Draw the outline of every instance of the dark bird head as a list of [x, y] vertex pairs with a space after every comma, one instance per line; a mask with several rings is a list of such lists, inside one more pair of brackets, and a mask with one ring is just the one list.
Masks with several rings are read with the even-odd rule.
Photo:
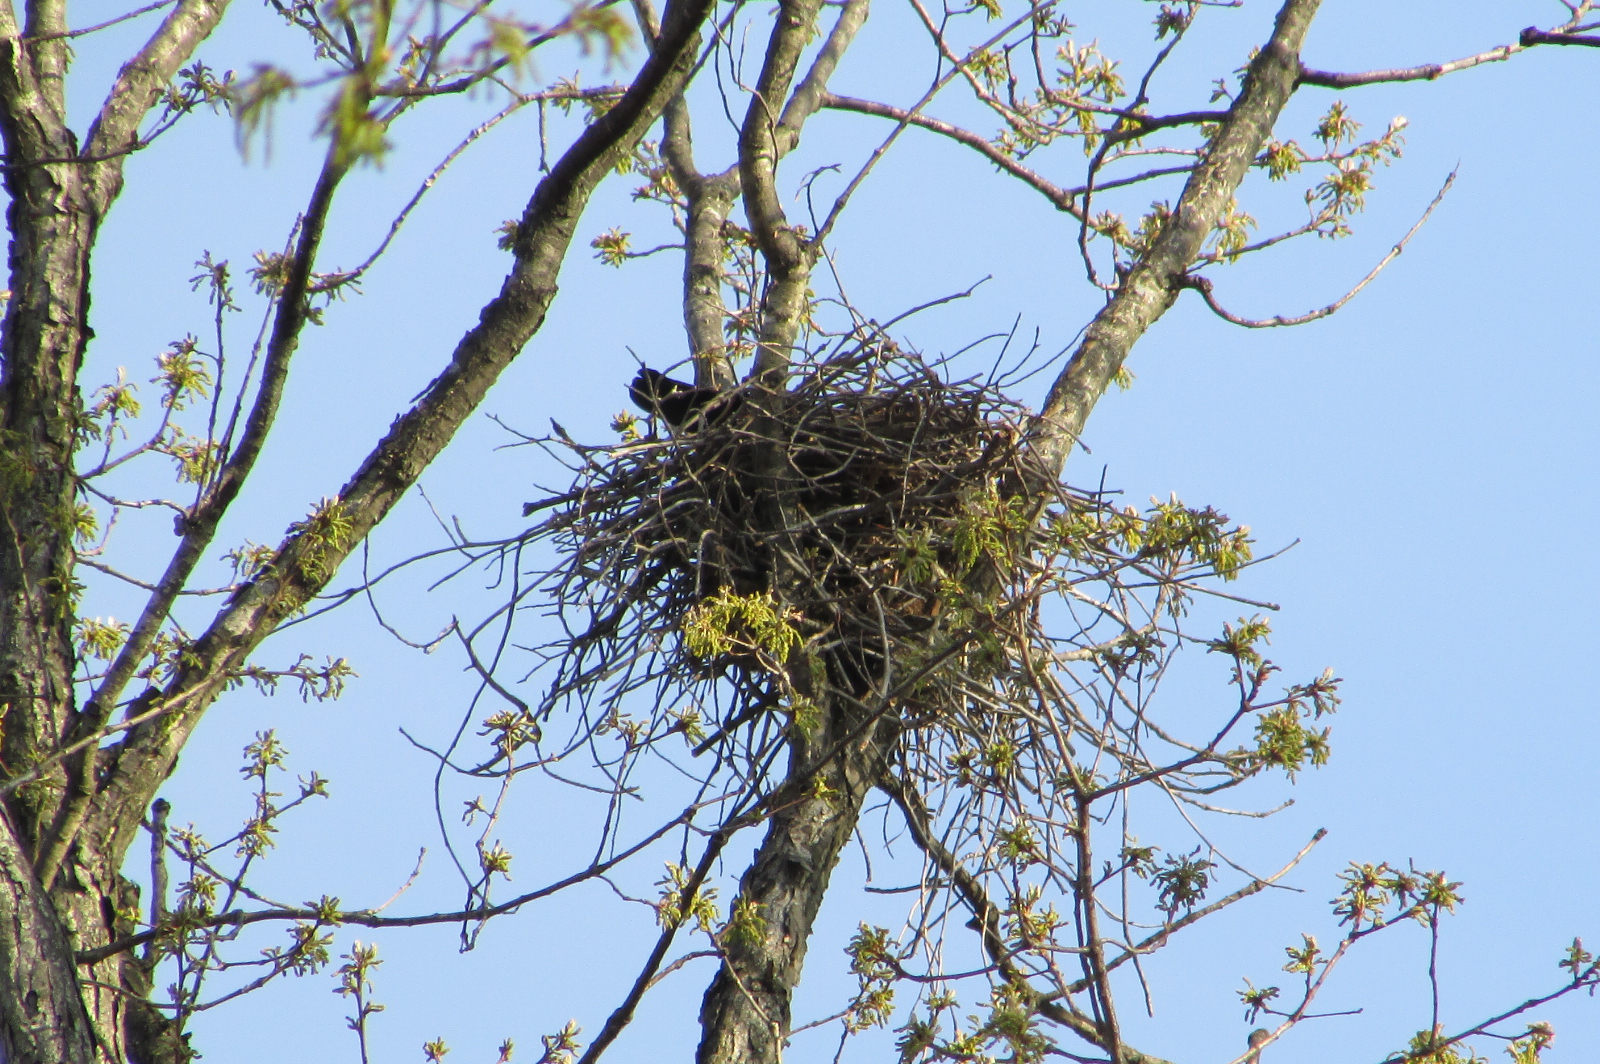
[[661, 401], [674, 393], [692, 389], [691, 385], [675, 380], [656, 370], [642, 366], [628, 388], [631, 401], [640, 408], [652, 414], [659, 414]]
[[710, 423], [721, 419], [737, 407], [739, 396], [725, 395], [715, 388], [702, 388], [671, 378], [651, 368], [642, 367], [629, 386], [629, 398], [643, 410], [660, 418], [674, 428], [681, 427], [698, 413], [702, 423]]

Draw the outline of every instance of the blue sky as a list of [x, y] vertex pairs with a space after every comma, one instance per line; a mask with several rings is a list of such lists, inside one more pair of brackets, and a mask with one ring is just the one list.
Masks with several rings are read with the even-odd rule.
[[[1239, 980], [1283, 981], [1281, 949], [1307, 930], [1331, 940], [1334, 875], [1348, 860], [1414, 861], [1464, 881], [1467, 904], [1446, 926], [1441, 956], [1448, 1027], [1556, 986], [1559, 951], [1576, 934], [1600, 940], [1594, 884], [1600, 873], [1592, 801], [1597, 699], [1589, 674], [1599, 587], [1587, 534], [1596, 524], [1595, 217], [1587, 189], [1600, 161], [1595, 50], [1544, 48], [1437, 81], [1341, 93], [1368, 131], [1408, 117], [1406, 157], [1384, 171], [1351, 239], [1302, 242], [1216, 273], [1219, 296], [1249, 316], [1300, 313], [1340, 296], [1413, 224], [1452, 169], [1459, 180], [1430, 222], [1377, 282], [1333, 318], [1296, 329], [1241, 331], [1186, 297], [1138, 346], [1135, 385], [1101, 403], [1067, 476], [1218, 507], [1256, 530], [1263, 548], [1297, 545], [1244, 580], [1246, 593], [1279, 602], [1272, 656], [1295, 678], [1332, 666], [1347, 680], [1329, 767], [1252, 797], [1296, 802], [1276, 818], [1218, 828], [1236, 858], [1274, 868], [1320, 826], [1331, 834], [1282, 891], [1214, 919], [1148, 967], [1157, 1008], [1138, 1045], [1179, 1062], [1230, 1060], [1244, 1045]], [[437, 841], [429, 761], [398, 733], [447, 742], [472, 690], [455, 656], [404, 651], [354, 608], [274, 637], [263, 660], [343, 654], [362, 675], [338, 704], [231, 693], [211, 711], [167, 790], [176, 820], [222, 838], [249, 812], [237, 753], [257, 729], [277, 728], [300, 771], [332, 777], [334, 799], [306, 812], [262, 870], [261, 890], [289, 901], [336, 893], [353, 907], [388, 898], [428, 846], [423, 876], [394, 912], [457, 906], [461, 891]], [[528, 111], [483, 140], [432, 191], [359, 297], [336, 306], [304, 340], [278, 433], [218, 543], [271, 542], [346, 475], [440, 366], [505, 273], [493, 229], [521, 211], [538, 177], [536, 119]], [[909, 133], [862, 190], [835, 237], [836, 264], [855, 302], [879, 318], [988, 278], [973, 297], [907, 323], [905, 339], [932, 354], [1019, 323], [1050, 352], [1067, 346], [1095, 309], [1066, 218], [962, 148]], [[637, 357], [661, 366], [684, 355], [674, 261], [665, 255], [613, 270], [592, 260], [584, 242], [616, 224], [647, 239], [663, 222], [613, 177], [587, 211], [549, 320], [423, 485], [434, 507], [482, 536], [510, 534], [551, 469], [487, 418], [540, 432], [552, 417], [582, 439], [605, 439]], [[206, 328], [207, 308], [187, 283], [203, 250], [245, 265], [254, 250], [279, 246], [313, 179], [315, 92], [280, 113], [271, 149], [241, 160], [227, 119], [198, 114], [128, 166], [128, 189], [107, 223], [97, 257], [88, 388], [125, 365], [136, 380], [167, 341]], [[533, 1060], [538, 1037], [573, 1019], [595, 1031], [648, 948], [650, 914], [599, 886], [492, 925], [474, 952], [458, 954], [453, 929], [382, 934], [374, 1060], [421, 1060], [421, 1041], [443, 1035], [459, 1060], [489, 1060], [507, 1035]], [[1340, 71], [1406, 65], [1476, 53], [1562, 15], [1554, 2], [1396, 3], [1328, 2], [1303, 52], [1307, 65]], [[1376, 1061], [1425, 1023], [1425, 941], [1421, 933], [1354, 959], [1325, 1006], [1366, 1012], [1306, 1025], [1272, 1053], [1276, 1061]], [[330, 976], [275, 986], [200, 1019], [195, 1044], [213, 1060], [357, 1059]], [[362, 260], [433, 163], [497, 103], [483, 98], [441, 103], [396, 128], [387, 165], [355, 175], [332, 221], [323, 269]], [[1216, 10], [1157, 83], [1157, 110], [1190, 110], [1266, 36], [1275, 6], [1250, 0], [1239, 10]], [[589, 809], [531, 786], [518, 794], [503, 829], [519, 891], [562, 876], [582, 852]], [[835, 92], [910, 103], [927, 59], [903, 12], [882, 7], [834, 79]], [[891, 923], [892, 905], [860, 899], [853, 857], [838, 874], [797, 1014], [823, 1015], [850, 987], [839, 947], [859, 918]], [[705, 963], [674, 975], [610, 1054], [618, 1062], [688, 1056]], [[885, 130], [867, 117], [823, 113], [809, 125], [790, 177], [835, 162], [850, 172]], [[466, 581], [431, 593], [417, 580], [379, 596], [408, 634], [426, 637], [487, 601]], [[262, 11], [241, 6], [202, 59], [241, 70], [292, 45]], [[1068, 12], [1112, 56], [1149, 50], [1148, 6], [1094, 2]], [[1540, 1012], [1560, 1033], [1550, 1061], [1590, 1061], [1600, 1049], [1600, 1016], [1586, 998]], [[414, 496], [377, 533], [372, 556], [388, 560], [442, 543], [426, 504]], [[106, 33], [79, 43], [80, 99], [93, 100], [131, 38]], [[148, 576], [170, 539], [160, 519], [119, 532], [125, 565]], [[1241, 205], [1265, 221], [1298, 211], [1298, 193], [1251, 179]], [[1333, 93], [1302, 89], [1277, 131], [1304, 140]], [[705, 112], [695, 134], [705, 160], [726, 149], [728, 134]], [[88, 611], [129, 616], [133, 599], [97, 584]], [[1168, 693], [1215, 712], [1217, 685], [1195, 680]], [[834, 1036], [795, 1043], [791, 1062], [832, 1060]], [[1083, 166], [1068, 148], [1046, 161], [1063, 184]], [[661, 866], [651, 857], [625, 886], [646, 895]], [[235, 351], [247, 345], [256, 310], [235, 321]], [[541, 58], [539, 76], [557, 76], [575, 59]], [[856, 1059], [881, 1059], [883, 1043], [866, 1043]]]

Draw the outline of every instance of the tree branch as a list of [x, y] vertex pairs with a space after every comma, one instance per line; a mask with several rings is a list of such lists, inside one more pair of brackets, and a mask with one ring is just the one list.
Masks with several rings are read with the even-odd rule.
[[1422, 216], [1390, 251], [1360, 282], [1338, 299], [1323, 307], [1295, 317], [1274, 316], [1268, 319], [1250, 319], [1237, 316], [1220, 305], [1214, 297], [1212, 281], [1207, 277], [1192, 275], [1185, 281], [1185, 285], [1199, 292], [1206, 304], [1214, 313], [1233, 324], [1249, 328], [1261, 328], [1298, 325], [1329, 316], [1343, 307], [1368, 285], [1397, 257], [1425, 223], [1453, 185], [1457, 172], [1453, 170]]
[[740, 188], [737, 164], [715, 175], [700, 175], [694, 160], [691, 123], [687, 103], [679, 96], [666, 108], [662, 156], [686, 200], [684, 273], [683, 278], [683, 318], [695, 368], [696, 386], [722, 389], [732, 386], [736, 380], [732, 365], [725, 355], [724, 330], [726, 311], [721, 292], [724, 248], [723, 228]]
[[823, 0], [782, 0], [761, 72], [741, 129], [739, 141], [739, 168], [745, 211], [754, 236], [766, 262], [771, 283], [763, 301], [760, 342], [751, 376], [781, 378], [787, 367], [803, 315], [806, 286], [814, 253], [788, 223], [776, 189], [776, 166], [792, 137], [786, 129], [780, 137], [780, 102], [786, 98], [802, 52], [812, 34]]
[[1086, 328], [1084, 338], [1055, 382], [1033, 429], [1033, 447], [1045, 474], [1057, 476], [1095, 404], [1116, 375], [1135, 343], [1170, 307], [1185, 284], [1186, 271], [1225, 212], [1243, 178], [1270, 135], [1274, 123], [1293, 92], [1301, 69], [1297, 54], [1320, 0], [1287, 0], [1279, 11], [1271, 38], [1249, 66], [1245, 83], [1187, 183], [1176, 208], [1148, 249], [1137, 258], [1109, 301]]
[[[137, 142], [139, 124], [163, 93], [174, 75], [199, 45], [212, 33], [226, 12], [229, 0], [181, 0], [136, 56], [122, 67], [89, 131], [83, 154], [92, 157], [105, 157], [106, 163], [119, 158]], [[122, 185], [122, 167], [119, 161], [109, 166], [97, 165], [90, 170], [93, 200], [103, 212], [110, 204]]]
[[1517, 53], [1538, 45], [1571, 45], [1600, 47], [1600, 37], [1586, 36], [1564, 30], [1546, 31], [1531, 26], [1522, 30], [1517, 43], [1502, 46], [1456, 60], [1419, 66], [1352, 73], [1328, 72], [1302, 67], [1298, 84], [1339, 89], [1382, 83], [1421, 80], [1433, 80], [1448, 74], [1487, 63], [1504, 61]]
[[1547, 32], [1531, 26], [1524, 29], [1519, 36], [1519, 43], [1526, 48], [1541, 44], [1554, 45], [1576, 45], [1594, 47], [1600, 47], [1600, 37], [1586, 36], [1561, 32]]
[[891, 105], [828, 93], [824, 98], [823, 107], [886, 118], [934, 132], [974, 149], [995, 165], [1041, 193], [1059, 210], [1077, 217], [1073, 193], [1063, 189], [1006, 154], [984, 137], [947, 122]]
[[336, 503], [347, 532], [311, 543], [303, 530], [287, 536], [271, 565], [238, 592], [186, 654], [183, 665], [163, 690], [150, 692], [135, 703], [134, 713], [147, 701], [172, 704], [173, 712], [135, 731], [111, 752], [93, 829], [111, 844], [101, 851], [121, 855], [136, 829], [139, 813], [168, 774], [195, 724], [235, 670], [273, 629], [325, 586], [340, 563], [390, 511], [478, 406], [491, 385], [540, 326], [556, 291], [556, 281], [581, 213], [595, 187], [633, 149], [688, 77], [711, 0], [682, 0], [669, 5], [657, 47], [618, 104], [587, 127], [539, 185], [519, 225], [513, 248], [517, 259], [498, 296], [484, 307], [478, 324], [461, 339], [449, 363], [413, 407], [399, 418], [340, 492]]

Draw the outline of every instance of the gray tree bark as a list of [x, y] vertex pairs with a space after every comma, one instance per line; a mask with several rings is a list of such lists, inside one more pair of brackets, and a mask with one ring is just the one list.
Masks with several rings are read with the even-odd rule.
[[[892, 752], [893, 734], [888, 721], [863, 729], [863, 717], [840, 700], [823, 698], [825, 739], [796, 738], [785, 787], [812, 777], [836, 795], [828, 800], [809, 798], [775, 815], [752, 864], [741, 880], [740, 902], [758, 906], [766, 929], [758, 942], [724, 945], [723, 966], [704, 997], [698, 1064], [776, 1064], [781, 1060], [808, 939], [835, 864], [857, 823], [863, 799]], [[1285, 0], [1270, 40], [1251, 63], [1244, 83], [1162, 232], [1126, 275], [1055, 382], [1034, 427], [1032, 446], [1046, 476], [1058, 476], [1088, 417], [1139, 338], [1167, 311], [1185, 286], [1185, 276], [1260, 151], [1297, 83], [1299, 49], [1320, 0]], [[783, 25], [801, 27], [810, 16], [803, 4], [785, 3], [741, 137], [741, 167], [746, 208], [773, 280], [767, 302], [782, 302], [779, 313], [765, 320], [754, 376], [785, 372], [810, 270], [809, 250], [784, 220], [774, 186], [775, 163], [785, 149], [786, 126], [772, 115], [798, 58], [781, 39]], [[1150, 1064], [1154, 1061], [1085, 1018], [1048, 1007], [1056, 1019], [1088, 1040], [1110, 1044], [1124, 1064]], [[826, 76], [817, 81], [815, 107], [825, 98]], [[834, 753], [819, 763], [819, 750]]]
[[98, 739], [171, 603], [246, 476], [274, 420], [278, 392], [305, 318], [304, 301], [322, 225], [345, 166], [331, 157], [317, 183], [279, 311], [262, 385], [240, 445], [209, 492], [180, 525], [181, 546], [124, 654], [83, 708], [75, 701], [72, 598], [76, 431], [81, 411], [77, 378], [92, 331], [89, 323], [90, 257], [100, 222], [122, 188], [123, 160], [140, 146], [138, 127], [177, 71], [224, 16], [227, 0], [180, 0], [149, 42], [123, 69], [81, 148], [65, 121], [66, 25], [61, 0], [33, 0], [20, 27], [9, 0], [0, 0], [0, 134], [5, 144], [11, 289], [0, 346], [0, 722], [0, 776], [9, 787], [0, 801], [0, 1059], [10, 1064], [83, 1064], [94, 1061], [177, 1064], [192, 1055], [148, 999], [151, 972], [129, 951], [79, 964], [75, 955], [130, 935], [138, 890], [119, 873], [144, 813], [200, 718], [262, 639], [327, 583], [339, 563], [417, 480], [543, 321], [579, 216], [596, 186], [632, 150], [688, 77], [711, 0], [669, 4], [655, 52], [617, 105], [588, 128], [539, 185], [518, 228], [513, 271], [422, 399], [399, 419], [343, 489], [338, 500], [356, 533], [311, 559], [299, 535], [284, 540], [272, 564], [234, 597], [197, 641], [171, 682], [136, 697], [125, 713], [152, 718], [102, 750]]

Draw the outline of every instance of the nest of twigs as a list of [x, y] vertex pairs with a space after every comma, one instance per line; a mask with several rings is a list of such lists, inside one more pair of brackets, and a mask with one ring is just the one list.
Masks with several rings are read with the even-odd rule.
[[[591, 448], [561, 439], [578, 460], [574, 488], [527, 508], [549, 513], [529, 537], [554, 542], [563, 561], [543, 578], [568, 634], [546, 649], [560, 664], [544, 709], [568, 697], [613, 707], [626, 691], [661, 683], [657, 704], [682, 702], [682, 693], [700, 687], [699, 720], [724, 728], [756, 707], [793, 707], [820, 684], [857, 700], [881, 701], [915, 689], [918, 703], [960, 701], [927, 663], [954, 657], [991, 675], [1011, 656], [977, 615], [993, 620], [1024, 577], [1028, 534], [1040, 506], [1027, 495], [1026, 410], [980, 380], [948, 381], [919, 357], [880, 340], [799, 369], [783, 394], [762, 394], [750, 385], [675, 428], [647, 421], [650, 433], [613, 447]], [[797, 681], [793, 665], [803, 657], [809, 672]], [[731, 702], [706, 716], [705, 700], [725, 702]]]

